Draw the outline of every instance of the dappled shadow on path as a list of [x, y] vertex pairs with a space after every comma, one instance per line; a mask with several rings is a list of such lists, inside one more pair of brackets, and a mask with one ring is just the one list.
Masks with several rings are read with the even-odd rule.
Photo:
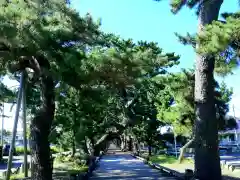
[[[18, 159], [13, 159], [12, 162], [13, 160], [12, 164], [12, 168], [17, 168], [21, 166], [22, 162], [17, 162], [20, 160]], [[0, 171], [3, 171], [7, 169], [7, 160], [3, 162], [0, 162]]]
[[174, 180], [177, 178], [172, 177], [165, 173], [160, 172], [157, 170], [151, 168], [147, 165], [145, 164], [141, 161], [132, 157], [131, 155], [124, 153], [118, 153], [114, 154], [109, 154], [103, 157], [100, 162], [99, 166], [96, 171], [93, 172], [93, 176], [90, 178], [93, 180], [103, 179], [108, 180], [115, 179], [117, 180], [124, 179], [131, 180], [129, 179], [136, 180], [145, 180], [143, 179], [150, 180]]

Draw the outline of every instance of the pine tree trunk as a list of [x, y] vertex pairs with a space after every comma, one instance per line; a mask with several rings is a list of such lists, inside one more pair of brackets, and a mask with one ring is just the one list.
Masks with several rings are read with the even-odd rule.
[[152, 150], [151, 143], [148, 143], [148, 156], [151, 156], [152, 154]]
[[139, 142], [137, 138], [135, 136], [135, 139], [133, 143], [134, 143], [134, 154], [135, 152], [138, 156], [140, 153], [139, 146]]
[[121, 147], [120, 145], [122, 152], [124, 149], [124, 139], [123, 135], [120, 136], [121, 142]]
[[95, 144], [94, 137], [89, 137], [92, 149], [91, 155], [92, 154], [94, 156], [98, 156], [98, 150], [100, 154], [100, 150], [99, 146], [95, 146]]
[[127, 139], [125, 134], [123, 133], [121, 137], [121, 149], [122, 151], [126, 151], [127, 149]]
[[180, 150], [180, 154], [178, 158], [179, 163], [183, 163], [182, 162], [184, 158], [184, 153], [186, 152], [187, 148], [191, 146], [194, 142], [194, 139], [192, 139], [186, 143]]
[[85, 135], [84, 140], [83, 147], [84, 153], [89, 154], [90, 154], [89, 151], [87, 144], [86, 136]]
[[50, 76], [44, 75], [41, 78], [41, 90], [42, 102], [42, 106], [40, 110], [33, 119], [31, 123], [31, 136], [32, 144], [31, 142], [32, 163], [33, 167], [32, 168], [32, 179], [37, 180], [52, 180], [52, 166], [50, 150], [50, 146], [48, 138], [54, 116], [55, 106], [54, 88], [54, 84], [53, 80]]
[[72, 157], [74, 157], [76, 153], [76, 146], [75, 141], [75, 137], [73, 137], [72, 142]]
[[129, 136], [128, 147], [128, 151], [132, 151], [133, 149], [133, 143], [132, 138], [133, 137]]
[[73, 135], [72, 140], [72, 157], [74, 157], [76, 152], [76, 142], [75, 144], [76, 141], [76, 137], [77, 131], [76, 127], [77, 129], [77, 124], [76, 115], [77, 117], [76, 113], [76, 109], [73, 109], [74, 113], [73, 122], [72, 131]]
[[[195, 91], [196, 113], [195, 132], [194, 132], [196, 140], [195, 147], [195, 174], [197, 179], [204, 180], [208, 179], [215, 180], [221, 180], [221, 171], [219, 154], [218, 147], [218, 133], [216, 116], [216, 112], [214, 102], [214, 78], [213, 74], [214, 68], [214, 59], [210, 56], [204, 56], [198, 55], [196, 59], [195, 82]], [[213, 20], [217, 20], [220, 8], [224, 0], [214, 0], [208, 1], [204, 0], [200, 0], [199, 26], [199, 32], [200, 34], [204, 25], [210, 24]]]
[[124, 151], [127, 151], [128, 147], [128, 140], [126, 135], [124, 133]]

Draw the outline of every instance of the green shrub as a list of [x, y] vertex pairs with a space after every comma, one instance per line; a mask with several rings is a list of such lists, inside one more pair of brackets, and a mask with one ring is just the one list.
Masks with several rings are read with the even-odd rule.
[[50, 150], [52, 154], [54, 154], [62, 152], [62, 149], [56, 146], [52, 146], [51, 148], [50, 146]]
[[13, 174], [10, 176], [10, 180], [23, 179], [24, 178], [24, 174], [22, 173], [18, 174]]
[[[17, 155], [21, 155], [24, 154], [24, 147], [16, 147], [16, 153]], [[27, 154], [30, 154], [30, 150], [31, 149], [27, 148]]]
[[55, 162], [59, 163], [63, 163], [70, 162], [74, 163], [74, 164], [82, 166], [87, 165], [87, 163], [91, 157], [88, 155], [81, 155], [80, 153], [76, 153], [76, 154], [73, 158], [71, 155], [61, 154], [57, 155], [55, 159]]
[[67, 161], [66, 156], [64, 154], [60, 154], [56, 156], [55, 161], [59, 162], [63, 162]]
[[[24, 147], [16, 147], [16, 153], [17, 155], [21, 155], [24, 154]], [[58, 153], [61, 152], [61, 149], [57, 147], [51, 147], [50, 149], [52, 154]], [[30, 148], [27, 149], [27, 154], [30, 154]]]

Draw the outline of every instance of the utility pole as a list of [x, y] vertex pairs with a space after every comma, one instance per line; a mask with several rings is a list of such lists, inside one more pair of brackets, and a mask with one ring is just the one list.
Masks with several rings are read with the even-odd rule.
[[3, 102], [2, 115], [2, 121], [1, 134], [1, 140], [2, 152], [1, 153], [3, 158], [3, 153], [4, 151], [3, 152], [4, 146], [3, 148], [4, 144], [4, 137], [3, 139], [4, 135], [4, 115], [5, 117], [4, 110], [4, 100]]
[[27, 151], [27, 144], [26, 127], [26, 90], [27, 82], [26, 84], [27, 80], [27, 74], [25, 70], [23, 73], [23, 79], [22, 90], [23, 88], [22, 93], [22, 101], [23, 117], [23, 135], [24, 151], [24, 177], [28, 177], [28, 165], [27, 154], [28, 156]]
[[[236, 121], [235, 111], [235, 107], [233, 103], [233, 112], [234, 118]], [[235, 129], [235, 143], [237, 141], [237, 137], [238, 137], [237, 133], [237, 129]]]
[[14, 147], [15, 143], [15, 139], [17, 131], [17, 127], [18, 123], [19, 115], [21, 104], [22, 94], [23, 88], [22, 88], [24, 81], [24, 72], [22, 72], [21, 75], [20, 80], [20, 84], [18, 93], [17, 104], [15, 115], [14, 121], [14, 125], [13, 129], [11, 145], [10, 147], [8, 161], [7, 168], [7, 172], [5, 180], [9, 180], [10, 179], [12, 163]]
[[3, 148], [4, 142], [4, 138], [3, 140], [4, 132], [3, 134], [4, 128], [4, 115], [5, 117], [4, 112], [4, 101], [3, 103], [2, 116], [2, 121], [1, 134], [1, 144]]

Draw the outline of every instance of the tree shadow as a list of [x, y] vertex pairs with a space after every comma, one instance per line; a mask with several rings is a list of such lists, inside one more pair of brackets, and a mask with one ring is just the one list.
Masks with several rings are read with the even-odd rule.
[[108, 155], [103, 157], [103, 158], [100, 162], [99, 168], [98, 168], [93, 172], [93, 176], [91, 178], [92, 180], [96, 179], [104, 179], [108, 180], [113, 179], [147, 179], [151, 180], [156, 179], [164, 179], [175, 180], [176, 178], [172, 176], [171, 176], [167, 173], [161, 172], [158, 170], [152, 168], [145, 164], [141, 161], [132, 157], [132, 156], [125, 154], [111, 154], [113, 155]]
[[[223, 177], [222, 175], [223, 179], [224, 180], [240, 180], [240, 177], [239, 178], [235, 177], [232, 177], [224, 175]], [[240, 176], [240, 174], [238, 175]]]

